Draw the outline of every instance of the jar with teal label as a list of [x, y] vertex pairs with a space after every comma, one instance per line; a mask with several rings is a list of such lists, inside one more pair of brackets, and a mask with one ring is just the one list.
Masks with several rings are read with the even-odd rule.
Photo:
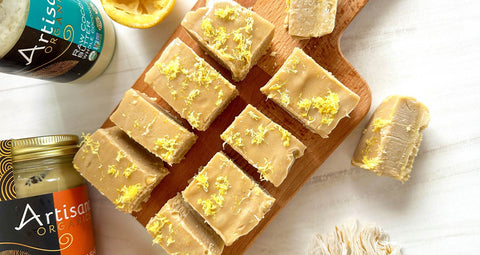
[[115, 33], [112, 23], [102, 10], [89, 0], [0, 0], [0, 72], [60, 82], [87, 82], [95, 78], [105, 70], [113, 56], [115, 48]]

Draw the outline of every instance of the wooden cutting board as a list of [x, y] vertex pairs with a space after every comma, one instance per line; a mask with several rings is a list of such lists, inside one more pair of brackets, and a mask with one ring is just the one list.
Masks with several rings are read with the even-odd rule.
[[[285, 12], [286, 8], [285, 0], [238, 0], [244, 7], [253, 7], [253, 10], [277, 26], [271, 49], [250, 72], [246, 79], [241, 82], [233, 83], [239, 91], [239, 95], [205, 132], [194, 131], [198, 137], [197, 142], [188, 153], [182, 162], [169, 168], [170, 173], [154, 190], [150, 199], [144, 204], [142, 210], [134, 214], [137, 220], [143, 225], [163, 206], [166, 201], [182, 191], [201, 166], [205, 165], [216, 152], [224, 150], [235, 162], [239, 166], [260, 183], [277, 200], [271, 210], [255, 229], [247, 235], [240, 238], [231, 246], [225, 248], [224, 254], [240, 254], [246, 251], [256, 238], [337, 147], [367, 114], [371, 104], [371, 94], [368, 85], [342, 55], [339, 44], [341, 35], [353, 19], [366, 4], [369, 0], [338, 0], [336, 27], [332, 34], [320, 38], [308, 40], [295, 40], [290, 37], [284, 27]], [[271, 101], [266, 101], [266, 97], [258, 90], [267, 82], [283, 63], [295, 47], [299, 47], [312, 57], [322, 66], [331, 72], [345, 85], [359, 95], [361, 99], [358, 105], [348, 118], [343, 118], [328, 139], [324, 139], [308, 130], [281, 108]], [[227, 145], [223, 149], [220, 135], [248, 103], [252, 104], [274, 121], [290, 131], [306, 145], [307, 149], [304, 156], [295, 162], [288, 176], [281, 186], [277, 188], [267, 182], [260, 182], [259, 175], [256, 170], [251, 166], [237, 153]], [[133, 86], [133, 88], [157, 98], [158, 103], [177, 117], [181, 119], [144, 81], [145, 72], [151, 67], [171, 40], [178, 37], [195, 50], [199, 56], [203, 57], [225, 77], [231, 81], [231, 74], [203, 52], [180, 26], [173, 34], [170, 39], [158, 53]], [[195, 9], [205, 5], [205, 0], [201, 0], [192, 8]], [[110, 127], [114, 124], [107, 120], [102, 127]], [[183, 121], [185, 127], [190, 127], [187, 122]]]

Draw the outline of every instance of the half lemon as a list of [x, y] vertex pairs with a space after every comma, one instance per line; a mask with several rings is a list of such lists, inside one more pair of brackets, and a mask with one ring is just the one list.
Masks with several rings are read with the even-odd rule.
[[169, 15], [173, 8], [176, 0], [101, 0], [104, 9], [108, 16], [117, 22], [123, 25], [134, 28], [149, 28], [158, 24], [162, 21]]

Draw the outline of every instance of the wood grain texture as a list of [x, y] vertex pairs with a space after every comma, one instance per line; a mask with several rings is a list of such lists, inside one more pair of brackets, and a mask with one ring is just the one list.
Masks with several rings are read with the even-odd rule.
[[[319, 38], [308, 40], [298, 40], [292, 39], [284, 28], [283, 23], [285, 16], [285, 0], [242, 0], [237, 1], [244, 6], [249, 7], [276, 25], [275, 36], [269, 51], [250, 72], [244, 81], [236, 83], [232, 82], [238, 89], [239, 95], [213, 123], [206, 132], [194, 131], [199, 138], [182, 162], [169, 168], [170, 173], [154, 190], [150, 199], [143, 205], [143, 209], [134, 215], [141, 224], [145, 225], [152, 216], [162, 207], [164, 203], [186, 187], [189, 181], [197, 172], [200, 166], [204, 166], [215, 153], [222, 150], [238, 165], [260, 183], [276, 200], [274, 206], [258, 226], [247, 235], [240, 238], [230, 247], [226, 247], [224, 254], [241, 254], [247, 249], [266, 226], [273, 219], [310, 177], [365, 116], [370, 108], [371, 100], [371, 94], [368, 85], [342, 55], [339, 44], [342, 33], [358, 13], [366, 4], [369, 0], [339, 0], [337, 14], [336, 27], [332, 34]], [[348, 118], [343, 118], [327, 140], [309, 131], [280, 107], [271, 101], [267, 101], [265, 96], [259, 90], [271, 77], [278, 69], [291, 52], [294, 47], [300, 47], [321, 65], [332, 73], [345, 85], [359, 95], [361, 99], [358, 105]], [[274, 121], [290, 131], [306, 145], [307, 149], [303, 157], [296, 161], [289, 174], [281, 186], [277, 188], [267, 182], [261, 182], [257, 170], [247, 163], [241, 156], [228, 146], [223, 147], [220, 135], [247, 104], [252, 104]], [[159, 104], [180, 119], [179, 115], [150, 88], [144, 81], [145, 72], [151, 67], [171, 40], [178, 37], [191, 47], [225, 77], [231, 81], [231, 74], [203, 52], [181, 27], [179, 27], [134, 84], [133, 88], [157, 98]], [[200, 0], [193, 9], [206, 5], [205, 0]], [[114, 124], [107, 120], [102, 127], [109, 127]], [[184, 126], [189, 127], [188, 123], [183, 119]]]

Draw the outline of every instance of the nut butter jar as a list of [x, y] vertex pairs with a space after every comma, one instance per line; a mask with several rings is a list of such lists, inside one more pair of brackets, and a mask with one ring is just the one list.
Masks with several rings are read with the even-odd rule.
[[50, 0], [46, 1], [32, 0], [0, 0], [0, 72], [19, 75], [58, 82], [67, 82], [84, 83], [94, 79], [105, 70], [113, 56], [116, 43], [114, 27], [108, 16], [90, 0]]
[[78, 137], [73, 135], [56, 135], [12, 140], [0, 141], [0, 253], [10, 254], [47, 254], [92, 255], [96, 253], [92, 226], [91, 211], [87, 187], [84, 180], [73, 167], [72, 161], [74, 155], [78, 149]]

